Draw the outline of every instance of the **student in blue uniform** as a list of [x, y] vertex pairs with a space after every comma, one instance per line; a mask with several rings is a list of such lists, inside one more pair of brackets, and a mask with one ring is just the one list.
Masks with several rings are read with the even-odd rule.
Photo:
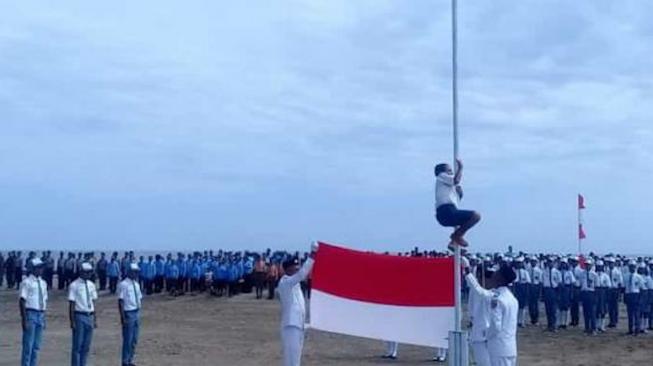
[[556, 332], [557, 330], [558, 288], [561, 282], [561, 274], [554, 266], [553, 259], [549, 257], [546, 260], [546, 267], [543, 271], [543, 291], [547, 321], [547, 330], [551, 332]]
[[157, 254], [156, 257], [155, 267], [156, 267], [155, 284], [154, 293], [160, 293], [164, 290], [165, 273], [165, 262], [162, 256]]
[[117, 289], [118, 280], [120, 277], [120, 265], [117, 259], [115, 253], [111, 260], [107, 266], [107, 275], [109, 282], [109, 289], [111, 294], [115, 294]]
[[581, 298], [585, 329], [585, 333], [589, 335], [596, 335], [596, 293], [595, 289], [599, 278], [594, 270], [592, 259], [586, 259], [586, 267], [581, 276]]
[[638, 335], [640, 326], [640, 311], [639, 307], [640, 301], [640, 292], [644, 285], [643, 279], [636, 271], [637, 264], [634, 260], [628, 261], [628, 272], [623, 275], [625, 292], [624, 301], [626, 305], [628, 317], [628, 335]]

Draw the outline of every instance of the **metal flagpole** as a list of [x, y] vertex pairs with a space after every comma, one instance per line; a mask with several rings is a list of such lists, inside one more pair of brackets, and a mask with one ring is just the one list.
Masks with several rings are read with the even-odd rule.
[[[455, 330], [449, 333], [449, 366], [468, 366], [468, 347], [466, 334], [462, 330], [461, 266], [461, 251], [459, 245], [455, 245], [454, 262], [455, 298]], [[458, 96], [457, 71], [457, 0], [452, 0], [451, 6], [452, 22], [452, 101], [453, 133], [454, 167], [459, 156], [458, 129]]]

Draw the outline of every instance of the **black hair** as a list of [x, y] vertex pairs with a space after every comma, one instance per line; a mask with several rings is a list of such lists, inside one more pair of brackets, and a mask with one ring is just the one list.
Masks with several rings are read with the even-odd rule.
[[435, 176], [437, 176], [441, 173], [445, 172], [447, 170], [448, 164], [444, 163], [439, 163], [441, 164], [437, 164], [434, 169]]
[[499, 271], [504, 282], [500, 285], [506, 286], [513, 282], [516, 278], [516, 275], [513, 269], [509, 266], [505, 264], [504, 264], [500, 267]]

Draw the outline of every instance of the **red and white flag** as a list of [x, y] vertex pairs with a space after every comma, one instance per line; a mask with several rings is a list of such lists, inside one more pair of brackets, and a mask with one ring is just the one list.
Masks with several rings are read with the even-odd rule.
[[583, 195], [582, 194], [578, 194], [578, 208], [579, 210], [587, 208], [585, 206], [585, 200]]
[[311, 311], [310, 320], [312, 328], [330, 332], [417, 345], [448, 348], [448, 332], [455, 328], [454, 258], [417, 258], [362, 252], [320, 243], [312, 276]]

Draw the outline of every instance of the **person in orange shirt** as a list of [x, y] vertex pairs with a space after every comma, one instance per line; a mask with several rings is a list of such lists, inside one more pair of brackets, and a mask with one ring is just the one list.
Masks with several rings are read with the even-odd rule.
[[276, 261], [270, 264], [268, 268], [267, 285], [268, 283], [268, 300], [273, 300], [275, 297], [275, 291], [279, 280], [281, 276], [281, 270], [279, 265]]
[[254, 272], [254, 281], [256, 292], [256, 299], [263, 299], [263, 290], [265, 285], [267, 274], [267, 267], [265, 257], [264, 255], [261, 255], [255, 263]]

